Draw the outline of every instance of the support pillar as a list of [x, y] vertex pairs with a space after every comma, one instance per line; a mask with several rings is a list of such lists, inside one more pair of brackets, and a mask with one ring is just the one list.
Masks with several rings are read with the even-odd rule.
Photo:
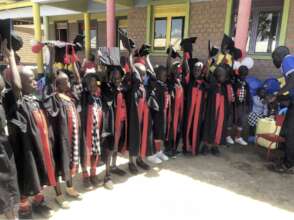
[[91, 34], [90, 32], [91, 26], [90, 22], [91, 23], [90, 13], [86, 12], [85, 14], [84, 12], [84, 27], [85, 43], [85, 55], [87, 59], [88, 59], [91, 53]]
[[243, 56], [246, 54], [246, 49], [248, 37], [249, 22], [251, 13], [251, 10], [252, 0], [239, 0], [239, 5], [237, 21], [236, 34], [235, 41], [236, 47], [242, 50]]
[[[34, 33], [35, 33], [34, 37], [36, 41], [41, 41], [42, 39], [41, 21], [40, 12], [40, 5], [37, 3], [33, 3], [32, 7], [33, 11], [33, 15], [34, 29]], [[40, 51], [36, 56], [37, 69], [38, 73], [42, 73], [44, 72], [43, 59], [42, 51]]]
[[107, 32], [107, 46], [108, 48], [113, 47], [115, 47], [116, 43], [116, 28], [115, 11], [115, 0], [107, 0], [106, 3], [106, 14]]
[[43, 22], [44, 36], [44, 40], [49, 40], [49, 17], [47, 16], [43, 16]]

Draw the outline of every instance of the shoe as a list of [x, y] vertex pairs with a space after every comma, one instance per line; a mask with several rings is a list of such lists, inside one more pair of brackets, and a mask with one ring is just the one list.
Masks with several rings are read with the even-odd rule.
[[83, 180], [83, 185], [85, 189], [89, 191], [92, 190], [93, 190], [93, 186], [91, 182], [90, 177], [84, 177]]
[[237, 138], [235, 139], [235, 143], [239, 144], [243, 146], [247, 146], [248, 144], [241, 136], [240, 138]]
[[151, 169], [149, 165], [145, 163], [142, 159], [137, 159], [136, 162], [137, 165], [144, 170], [148, 171], [149, 170]]
[[226, 143], [231, 145], [235, 144], [235, 143], [231, 136], [227, 136], [226, 139]]
[[161, 164], [162, 162], [157, 156], [156, 154], [152, 156], [148, 156], [147, 159], [147, 161], [151, 162], [149, 163], [157, 164]]
[[269, 166], [268, 169], [271, 171], [282, 174], [294, 174], [294, 169], [293, 167], [289, 167], [284, 163], [280, 163], [282, 164], [274, 164]]
[[73, 188], [75, 187], [66, 187], [66, 192], [69, 197], [79, 200], [82, 200], [81, 194], [75, 189]]
[[43, 202], [37, 203], [33, 202], [32, 205], [32, 211], [37, 214], [43, 217], [44, 218], [48, 218], [52, 217], [54, 213], [53, 209], [50, 208], [45, 201], [41, 201]]
[[19, 210], [18, 215], [18, 219], [21, 220], [32, 220], [33, 216], [32, 215], [32, 209], [31, 207], [27, 210]]
[[200, 151], [199, 150], [200, 154], [205, 155], [203, 156], [208, 155], [209, 151], [209, 149], [207, 145], [205, 144], [203, 144], [202, 146], [201, 144]]
[[167, 156], [162, 152], [164, 151], [161, 151], [156, 154], [156, 155], [160, 160], [164, 161], [168, 161], [169, 160], [168, 156]]
[[130, 173], [134, 175], [136, 175], [140, 172], [139, 171], [135, 164], [133, 163], [129, 163], [128, 165]]
[[219, 148], [217, 147], [212, 147], [211, 150], [211, 154], [215, 156], [219, 156], [220, 154]]
[[109, 190], [112, 190], [113, 188], [113, 184], [112, 180], [110, 176], [106, 177], [105, 176], [104, 183], [104, 187]]
[[60, 195], [55, 197], [55, 201], [59, 206], [60, 208], [65, 209], [69, 209], [70, 207], [69, 202], [65, 200], [63, 195]]
[[100, 179], [99, 179], [97, 175], [93, 176], [90, 176], [90, 181], [93, 187], [97, 188], [98, 187], [102, 186], [103, 185], [103, 181]]
[[125, 176], [127, 173], [123, 170], [116, 166], [112, 166], [110, 169], [110, 172], [119, 176]]

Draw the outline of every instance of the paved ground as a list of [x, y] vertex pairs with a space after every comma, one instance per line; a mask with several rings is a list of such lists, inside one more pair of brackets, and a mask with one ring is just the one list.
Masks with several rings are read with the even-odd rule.
[[[59, 210], [53, 200], [53, 189], [47, 189], [49, 204], [56, 210], [56, 214], [50, 219], [54, 220], [67, 219], [73, 220], [90, 219], [185, 219], [265, 219], [270, 220], [283, 219], [294, 219], [294, 176], [274, 174], [266, 170], [265, 152], [252, 147], [243, 148], [239, 147], [222, 148], [222, 155], [218, 158], [213, 156], [185, 157], [181, 156], [175, 159], [153, 168], [150, 172], [141, 174], [137, 176], [128, 176], [124, 178], [114, 178], [115, 186], [114, 191], [109, 191], [103, 188], [99, 188], [93, 191], [83, 193], [83, 201], [72, 201], [70, 210]], [[120, 161], [122, 168], [126, 169], [126, 160], [122, 157]], [[81, 181], [76, 179], [77, 187], [82, 190]]]

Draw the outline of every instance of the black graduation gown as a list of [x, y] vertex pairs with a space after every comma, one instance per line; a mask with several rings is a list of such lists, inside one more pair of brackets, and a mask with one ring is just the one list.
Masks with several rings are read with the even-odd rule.
[[211, 81], [209, 87], [207, 94], [207, 99], [205, 115], [203, 132], [203, 141], [209, 144], [220, 145], [225, 144], [226, 130], [227, 126], [228, 112], [227, 110], [228, 102], [226, 90], [226, 86], [223, 84], [221, 84]]
[[[41, 132], [35, 117], [35, 113], [42, 109], [42, 103], [31, 96], [22, 96], [16, 103], [16, 99], [11, 90], [4, 99], [5, 105], [5, 109], [7, 109], [7, 114], [9, 133], [9, 139], [14, 153], [16, 164], [20, 194], [24, 196], [30, 196], [38, 194], [44, 185], [55, 184], [54, 171], [54, 166], [52, 158], [51, 146], [47, 144], [46, 153]], [[47, 166], [50, 165], [50, 168]]]
[[14, 157], [11, 146], [10, 146], [8, 138], [5, 134], [4, 129], [6, 125], [6, 119], [3, 107], [1, 102], [0, 109], [0, 122], [1, 126], [0, 131], [0, 215], [6, 212], [10, 211], [16, 207], [19, 201], [19, 192], [17, 182], [17, 174], [16, 170]]
[[[92, 145], [92, 141], [93, 141], [91, 137], [92, 136], [93, 116], [93, 105], [95, 101], [98, 106], [98, 108], [101, 107], [101, 111], [97, 113], [101, 116], [99, 117], [101, 121], [102, 120], [102, 105], [101, 98], [99, 97], [94, 98], [87, 90], [83, 90], [81, 94], [81, 114], [80, 112], [81, 120], [81, 126], [80, 153], [81, 165], [85, 166], [89, 165]], [[98, 154], [102, 153], [99, 150]], [[99, 137], [101, 132], [99, 130]]]
[[72, 147], [70, 143], [69, 134], [69, 123], [68, 119], [67, 110], [68, 104], [61, 99], [58, 94], [54, 93], [49, 96], [44, 100], [44, 104], [48, 114], [50, 118], [52, 129], [54, 137], [53, 148], [53, 154], [54, 156], [56, 176], [61, 176], [66, 181], [70, 180], [71, 176], [72, 161], [71, 157], [72, 153]]
[[154, 139], [164, 141], [166, 136], [167, 124], [167, 112], [169, 104], [169, 95], [167, 86], [165, 83], [158, 80], [156, 83], [155, 93], [155, 97], [157, 101], [159, 107], [158, 111], [151, 111], [153, 121], [153, 125]]
[[165, 146], [167, 151], [176, 151], [181, 138], [183, 137], [183, 126], [184, 104], [184, 91], [182, 86], [180, 82], [170, 82], [172, 83], [168, 84], [169, 89], [169, 93], [171, 97], [171, 103], [170, 107], [168, 111], [168, 122], [166, 140]]
[[201, 78], [197, 79], [191, 78], [189, 83], [187, 87], [186, 105], [186, 109], [185, 113], [187, 119], [184, 127], [185, 133], [185, 145], [187, 149], [191, 151], [194, 156], [199, 152], [199, 145], [202, 139], [203, 127], [204, 118], [205, 118], [206, 99], [207, 83]]
[[149, 105], [155, 102], [153, 98], [150, 99], [150, 92], [146, 90], [138, 78], [135, 77], [135, 74], [132, 74], [125, 83], [126, 85], [126, 97], [128, 125], [128, 130], [127, 128], [128, 136], [128, 144], [129, 154], [132, 156], [140, 156], [143, 158], [147, 155], [151, 155], [153, 152], [152, 121], [150, 116], [150, 112]]

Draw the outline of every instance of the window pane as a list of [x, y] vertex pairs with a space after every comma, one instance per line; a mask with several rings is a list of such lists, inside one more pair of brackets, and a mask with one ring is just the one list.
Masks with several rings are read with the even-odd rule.
[[154, 47], [157, 48], [165, 48], [166, 46], [166, 39], [167, 23], [167, 19], [165, 18], [156, 18], [154, 24]]
[[[119, 39], [119, 46], [120, 50], [125, 50], [125, 49], [121, 40]], [[127, 28], [120, 28], [121, 30], [127, 34], [128, 33]], [[119, 33], [118, 36], [119, 37]]]
[[275, 12], [262, 12], [259, 14], [256, 41], [255, 52], [265, 52], [269, 53], [273, 51], [275, 49], [277, 41], [277, 32], [279, 16], [279, 13]]
[[172, 18], [171, 31], [171, 44], [175, 46], [176, 49], [180, 49], [180, 43], [183, 37], [184, 17], [179, 17], [177, 18]]

